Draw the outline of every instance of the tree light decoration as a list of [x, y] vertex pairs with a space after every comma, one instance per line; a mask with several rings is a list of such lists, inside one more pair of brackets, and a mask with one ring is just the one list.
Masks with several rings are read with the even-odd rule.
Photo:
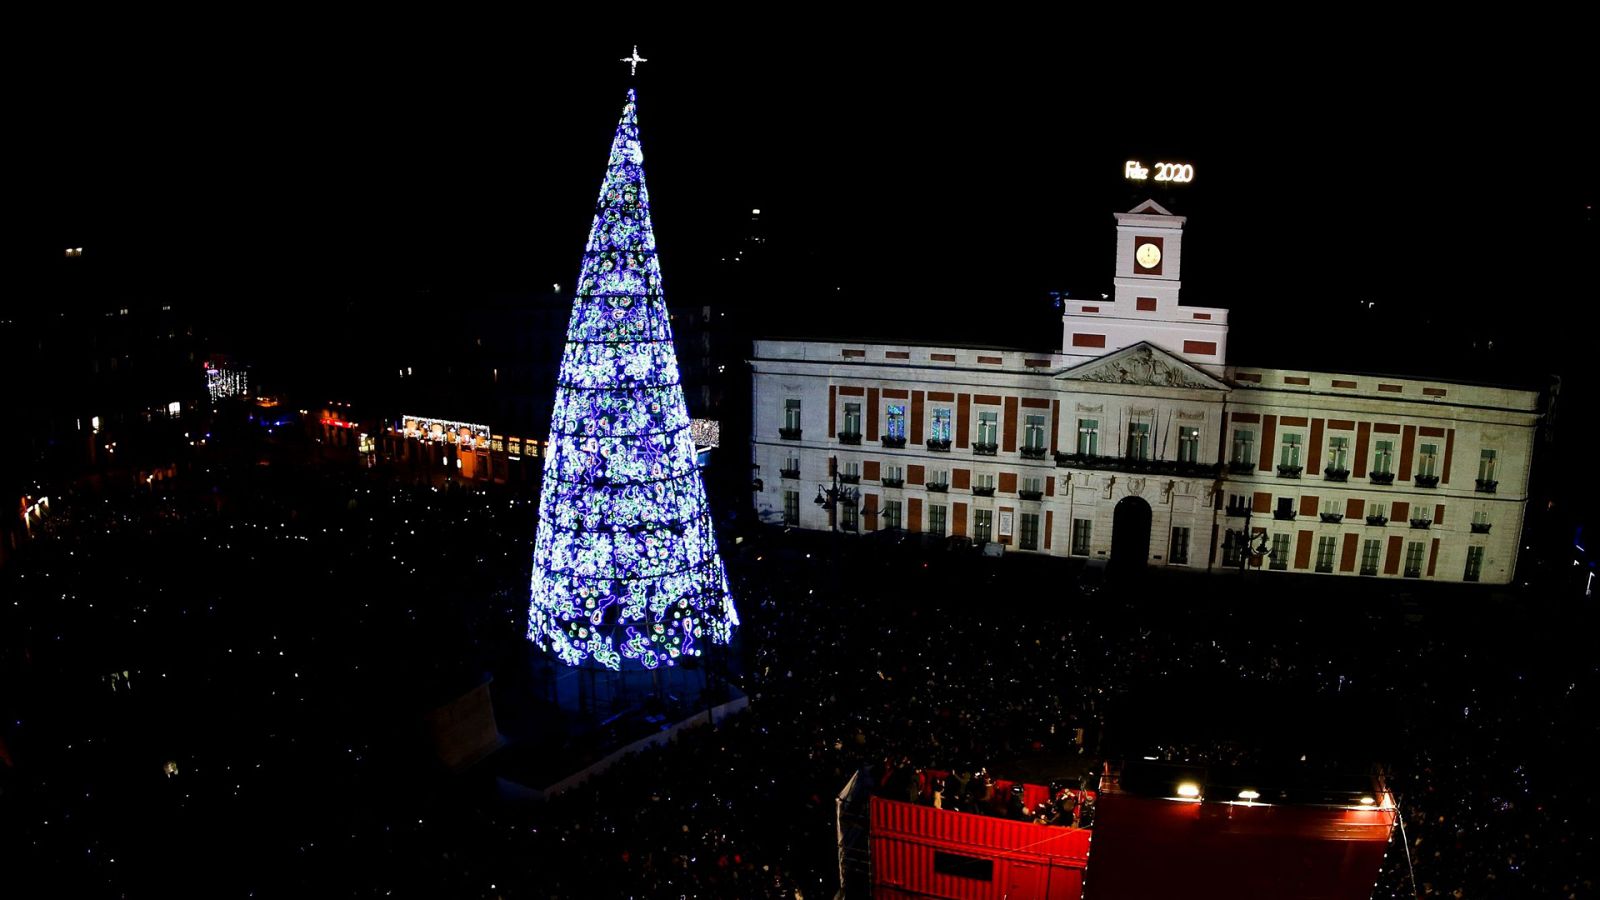
[[248, 395], [248, 375], [245, 369], [214, 365], [208, 362], [205, 366], [207, 388], [210, 398], [215, 401], [230, 397]]
[[670, 666], [685, 656], [701, 656], [706, 640], [727, 644], [738, 619], [716, 543], [681, 385], [662, 288], [638, 136], [635, 93], [631, 88], [615, 135], [579, 277], [556, 392], [535, 543], [528, 636], [571, 666], [591, 659], [611, 669]]

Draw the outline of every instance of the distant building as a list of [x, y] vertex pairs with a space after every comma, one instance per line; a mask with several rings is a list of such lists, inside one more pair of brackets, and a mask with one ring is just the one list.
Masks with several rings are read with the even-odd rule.
[[894, 529], [964, 538], [1034, 553], [1201, 569], [1239, 568], [1507, 584], [1514, 573], [1539, 406], [1535, 391], [1424, 379], [1250, 367], [1227, 361], [1228, 311], [1180, 304], [1184, 218], [1148, 201], [1117, 217], [1115, 297], [1101, 301], [1066, 300], [1060, 349], [1031, 352], [1016, 349], [829, 341], [761, 340], [754, 343], [752, 455], [756, 513], [766, 522], [850, 532]]

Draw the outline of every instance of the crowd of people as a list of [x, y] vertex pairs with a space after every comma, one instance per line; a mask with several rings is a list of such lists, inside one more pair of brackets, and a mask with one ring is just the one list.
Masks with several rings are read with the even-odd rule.
[[[1325, 579], [1287, 599], [1272, 578], [1150, 575], [1085, 591], [1082, 571], [1059, 559], [978, 557], [894, 539], [751, 529], [725, 546], [743, 623], [725, 675], [750, 697], [749, 710], [624, 759], [581, 786], [543, 802], [525, 802], [489, 762], [459, 775], [444, 774], [415, 732], [418, 712], [473, 672], [494, 672], [501, 729], [512, 742], [535, 740], [514, 697], [523, 685], [533, 705], [538, 665], [523, 637], [534, 498], [517, 492], [404, 484], [377, 469], [276, 468], [185, 472], [161, 485], [62, 494], [41, 534], [0, 573], [4, 735], [12, 764], [0, 763], [0, 836], [82, 896], [153, 896], [195, 878], [214, 896], [344, 896], [824, 898], [838, 888], [834, 796], [856, 772], [890, 796], [1064, 824], [1092, 822], [1077, 779], [1097, 759], [1148, 753], [1192, 761], [1368, 755], [1386, 766], [1404, 817], [1377, 888], [1378, 897], [1594, 897], [1596, 793], [1581, 770], [1600, 742], [1594, 716], [1600, 664], [1584, 644], [1594, 615], [1521, 595], [1505, 599], [1441, 591], [1413, 603], [1349, 590], [1350, 579]], [[1345, 711], [1344, 740], [1313, 743], [1309, 732], [1210, 720], [1208, 708], [1242, 701]], [[1047, 808], [1014, 809], [1012, 792], [985, 790], [983, 781], [1053, 766], [1064, 773]], [[1151, 731], [1149, 710], [1175, 694], [1198, 713]], [[1288, 714], [1263, 705], [1255, 721]]]

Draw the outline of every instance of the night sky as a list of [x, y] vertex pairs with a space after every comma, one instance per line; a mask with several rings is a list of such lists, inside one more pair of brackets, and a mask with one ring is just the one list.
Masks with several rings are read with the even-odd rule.
[[[653, 31], [485, 21], [469, 33], [374, 22], [339, 33], [264, 23], [235, 42], [70, 43], [41, 68], [19, 115], [29, 159], [21, 209], [29, 228], [7, 251], [15, 272], [48, 272], [64, 246], [85, 245], [129, 292], [201, 292], [290, 337], [328, 297], [447, 290], [532, 291], [572, 282], [628, 74], [618, 59], [638, 40], [641, 128], [670, 302], [687, 303], [720, 275], [712, 263], [738, 240], [749, 208], [761, 208], [777, 255], [796, 276], [748, 286], [753, 299], [771, 295], [812, 308], [802, 332], [877, 332], [886, 312], [906, 321], [986, 318], [986, 340], [1030, 344], [1005, 326], [1006, 314], [1036, 314], [1050, 289], [1087, 297], [1110, 289], [1113, 213], [1141, 199], [1120, 176], [1125, 158], [1192, 162], [1197, 180], [1159, 198], [1189, 217], [1185, 301], [1235, 309], [1236, 342], [1256, 363], [1293, 364], [1280, 332], [1311, 317], [1336, 332], [1358, 300], [1374, 300], [1383, 316], [1353, 324], [1355, 338], [1378, 327], [1421, 345], [1444, 322], [1464, 322], [1542, 357], [1557, 312], [1591, 322], [1595, 141], [1587, 137], [1578, 56], [1547, 40], [1536, 60], [1511, 62], [1510, 30], [1496, 46], [1316, 32], [1326, 47], [1285, 40], [1281, 52], [1203, 44], [1184, 27], [1095, 35], [1045, 19], [1006, 29], [950, 28], [941, 35], [850, 21], [852, 37], [804, 38], [789, 26], [685, 43]], [[830, 284], [849, 307], [819, 304]]]

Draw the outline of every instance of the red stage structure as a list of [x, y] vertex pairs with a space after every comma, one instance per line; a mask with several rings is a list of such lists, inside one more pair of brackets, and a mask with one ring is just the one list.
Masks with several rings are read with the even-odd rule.
[[[1005, 898], [1034, 897], [1050, 900], [1079, 900], [1089, 853], [1089, 829], [1035, 824], [979, 814], [942, 810], [928, 806], [872, 797], [870, 827], [875, 897], [883, 900], [931, 896], [961, 900], [1001, 900]], [[1030, 786], [1043, 795], [1044, 787]]]
[[[1205, 768], [1139, 763], [1127, 773], [1111, 768], [1101, 779], [1091, 828], [1072, 828], [948, 810], [876, 796], [869, 798], [870, 895], [881, 900], [944, 898], [951, 900], [1143, 900], [1156, 897], [1213, 898], [1270, 897], [1285, 900], [1356, 900], [1371, 897], [1397, 817], [1395, 803], [1379, 778], [1368, 776], [1297, 776], [1255, 780], [1231, 770], [1210, 774]], [[848, 829], [840, 825], [841, 875], [846, 875]], [[841, 799], [841, 809], [858, 800], [854, 780]], [[1043, 799], [1048, 789], [1025, 784], [1024, 796]], [[860, 894], [846, 877], [846, 896]]]

